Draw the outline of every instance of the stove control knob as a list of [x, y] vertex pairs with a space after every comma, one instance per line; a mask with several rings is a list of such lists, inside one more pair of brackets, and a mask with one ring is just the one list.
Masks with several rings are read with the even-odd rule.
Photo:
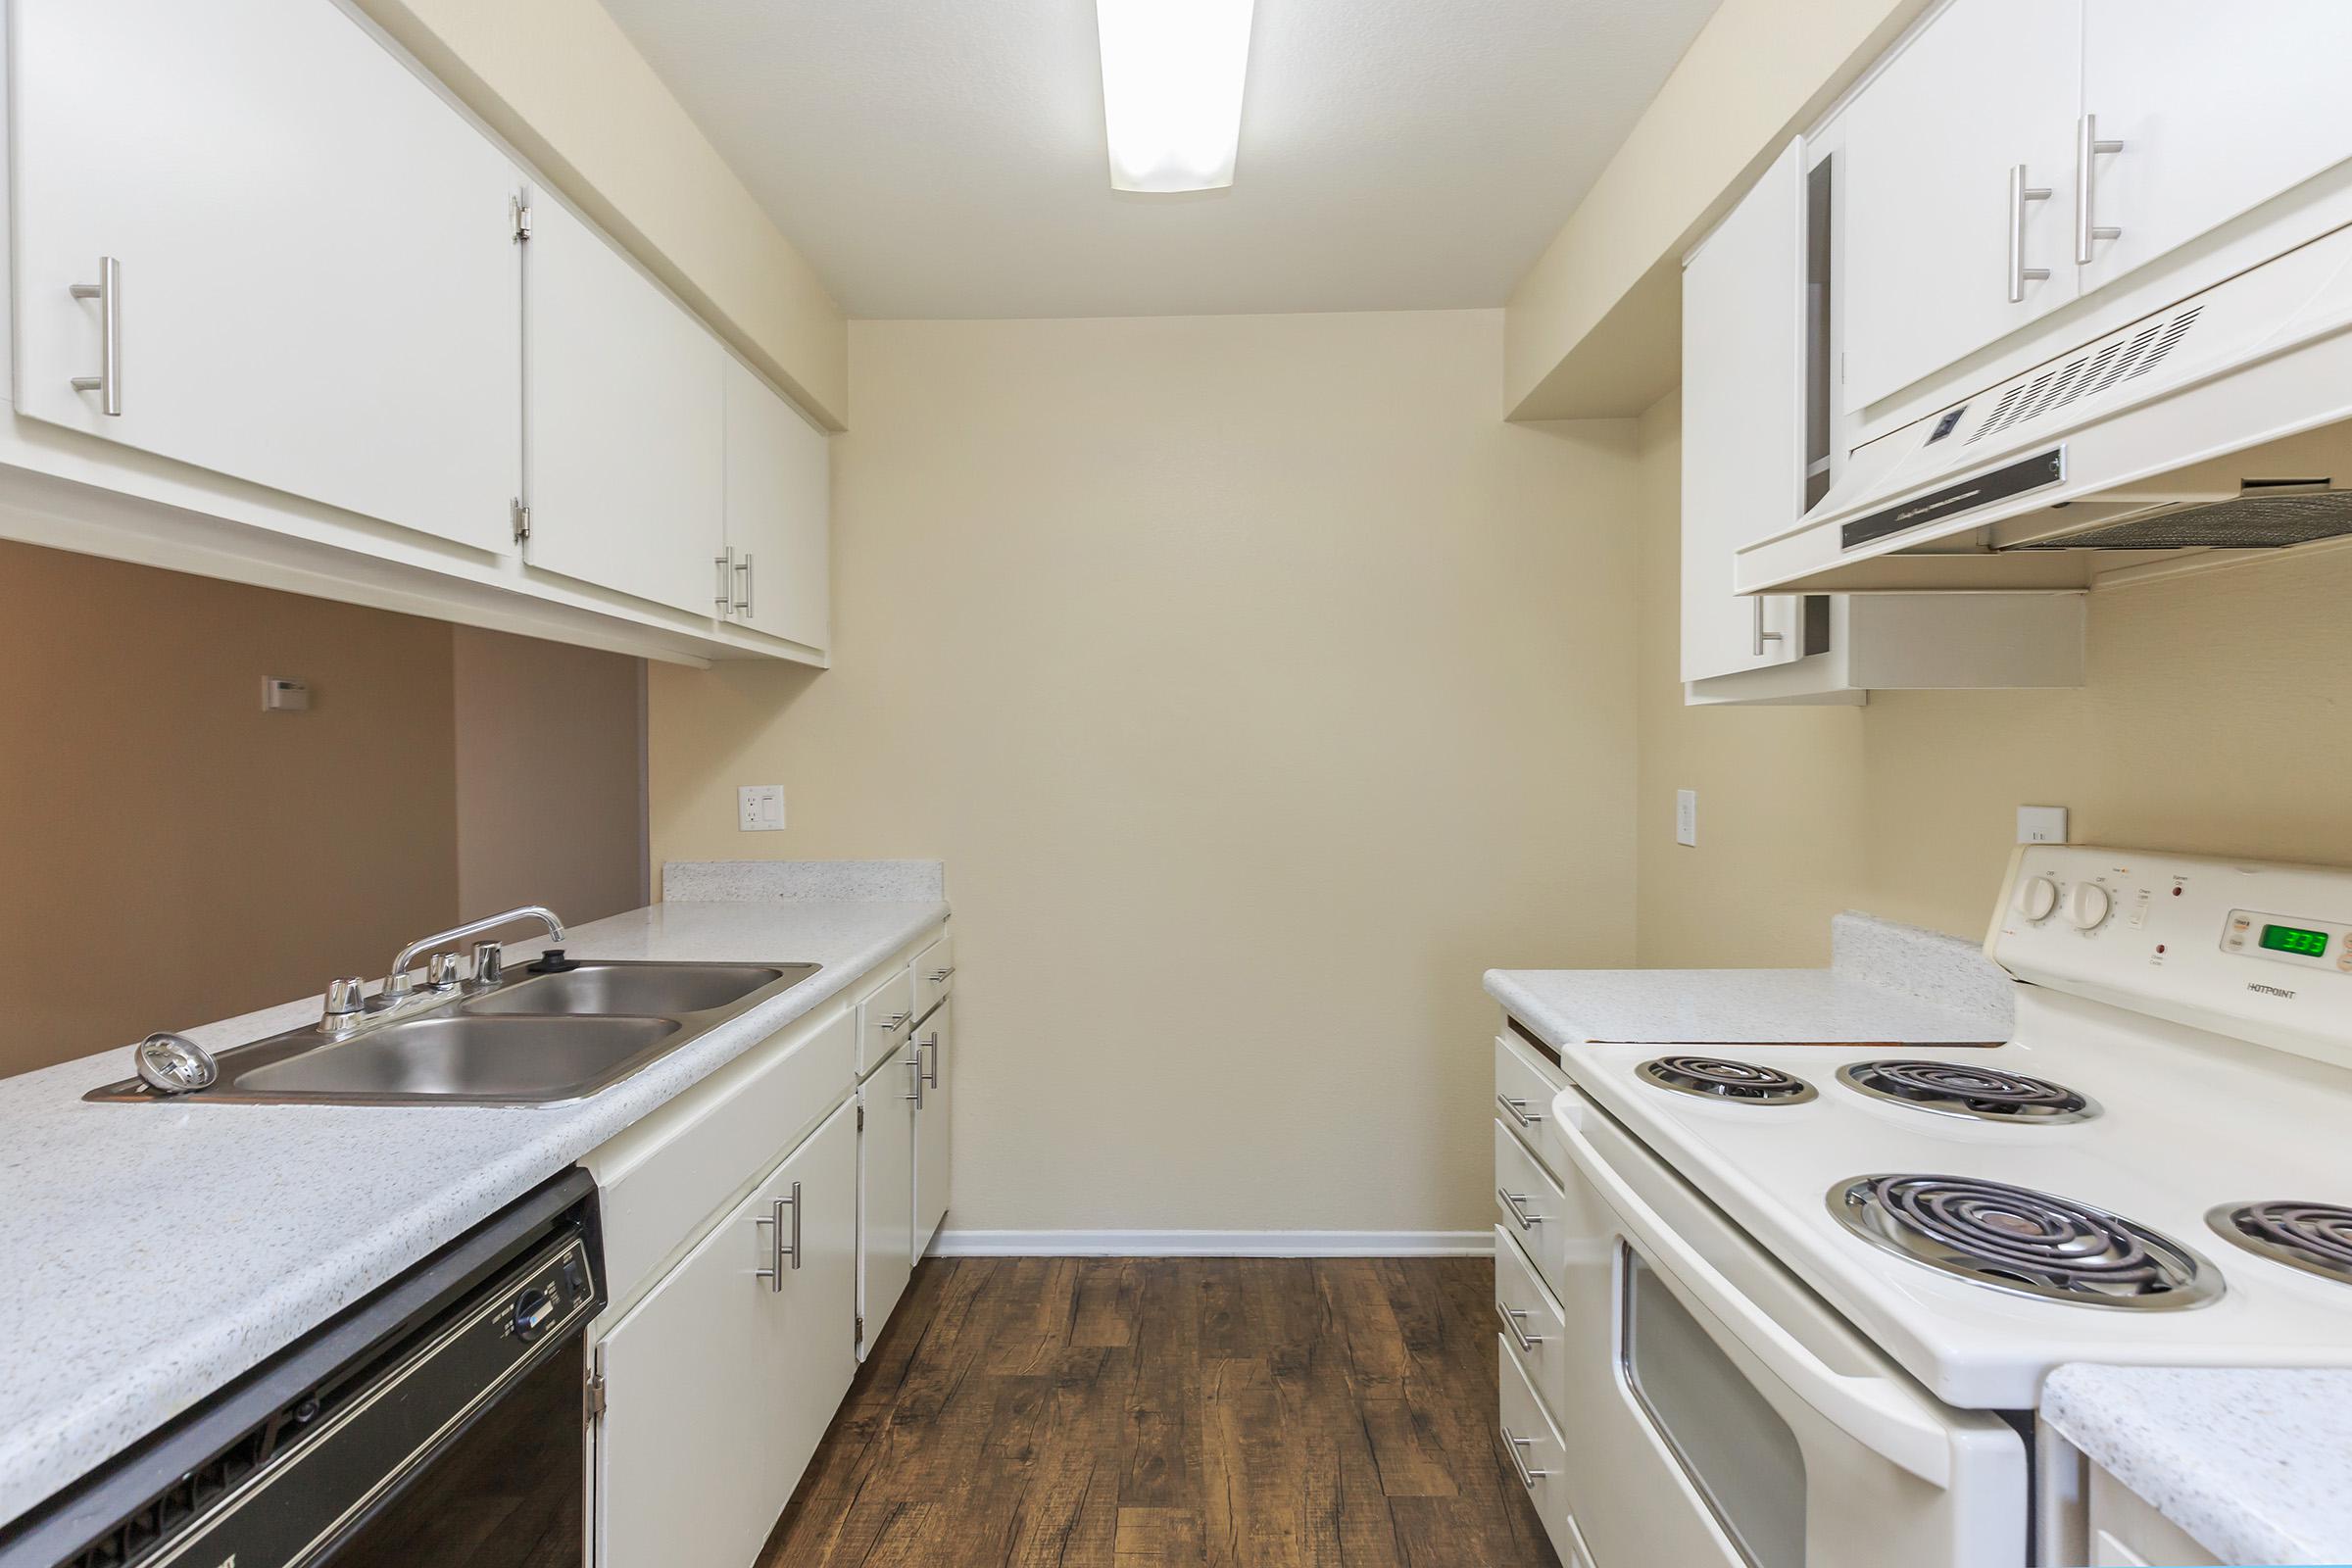
[[2055, 910], [2059, 901], [2059, 892], [2056, 882], [2048, 876], [2034, 876], [2020, 886], [2015, 899], [2016, 910], [2030, 921], [2039, 922], [2048, 918]]
[[2082, 882], [2075, 885], [2069, 893], [2066, 902], [2067, 918], [2077, 928], [2086, 932], [2098, 928], [2108, 919], [2112, 908], [2112, 900], [2107, 888], [2094, 882]]

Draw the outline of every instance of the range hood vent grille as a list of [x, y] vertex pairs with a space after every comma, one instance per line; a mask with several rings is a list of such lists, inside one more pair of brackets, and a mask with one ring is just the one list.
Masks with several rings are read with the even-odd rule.
[[2013, 550], [2173, 550], [2194, 548], [2278, 549], [2352, 534], [2352, 490], [2330, 490], [2315, 493], [2247, 495], [2209, 504], [2180, 507], [2059, 537], [2014, 545]]
[[2150, 322], [2116, 333], [2093, 351], [2087, 350], [2059, 368], [2047, 368], [2003, 390], [1989, 415], [1962, 445], [1968, 445], [2108, 390], [2125, 380], [2148, 373], [2173, 353], [2195, 323], [2204, 307], [2200, 304], [2186, 307], [2167, 320]]

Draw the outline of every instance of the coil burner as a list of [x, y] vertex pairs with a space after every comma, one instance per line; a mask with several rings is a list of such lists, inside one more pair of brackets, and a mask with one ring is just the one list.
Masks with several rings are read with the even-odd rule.
[[2352, 1206], [2292, 1200], [2219, 1205], [2207, 1213], [2208, 1224], [2219, 1234], [2246, 1250], [2315, 1275], [2338, 1281], [2352, 1282]]
[[2158, 1309], [2196, 1306], [2220, 1298], [2225, 1287], [2218, 1271], [2173, 1240], [2118, 1215], [2055, 1196], [1995, 1182], [1940, 1175], [1878, 1174], [1838, 1183], [1828, 1193], [1828, 1208], [1847, 1229], [1883, 1250], [1946, 1274], [2015, 1294], [2108, 1308]]
[[1670, 1055], [1642, 1063], [1637, 1070], [1639, 1076], [1659, 1087], [1679, 1093], [1732, 1102], [1762, 1104], [1796, 1104], [1814, 1100], [1818, 1094], [1810, 1084], [1785, 1071], [1744, 1062], [1694, 1055]]
[[2081, 1094], [2049, 1081], [1982, 1066], [1931, 1059], [1886, 1059], [1850, 1063], [1838, 1069], [1838, 1080], [1868, 1096], [1939, 1114], [1977, 1120], [2052, 1125], [2087, 1120], [2099, 1114], [2099, 1107]]

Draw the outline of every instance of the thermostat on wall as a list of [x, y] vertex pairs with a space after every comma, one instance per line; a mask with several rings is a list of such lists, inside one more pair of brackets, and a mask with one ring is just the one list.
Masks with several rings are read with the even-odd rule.
[[304, 681], [280, 677], [264, 677], [264, 710], [270, 711], [306, 711], [311, 706], [310, 688]]

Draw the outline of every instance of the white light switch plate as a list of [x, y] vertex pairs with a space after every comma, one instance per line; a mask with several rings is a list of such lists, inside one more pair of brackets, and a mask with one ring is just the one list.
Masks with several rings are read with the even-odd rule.
[[782, 830], [785, 825], [784, 791], [780, 784], [739, 786], [739, 830], [746, 832]]
[[1694, 790], [1678, 790], [1676, 798], [1676, 841], [1679, 846], [1696, 847], [1696, 796]]
[[2068, 842], [2069, 822], [2068, 808], [2063, 807], [2021, 806], [2018, 809], [2016, 842], [2023, 844], [2063, 844]]

